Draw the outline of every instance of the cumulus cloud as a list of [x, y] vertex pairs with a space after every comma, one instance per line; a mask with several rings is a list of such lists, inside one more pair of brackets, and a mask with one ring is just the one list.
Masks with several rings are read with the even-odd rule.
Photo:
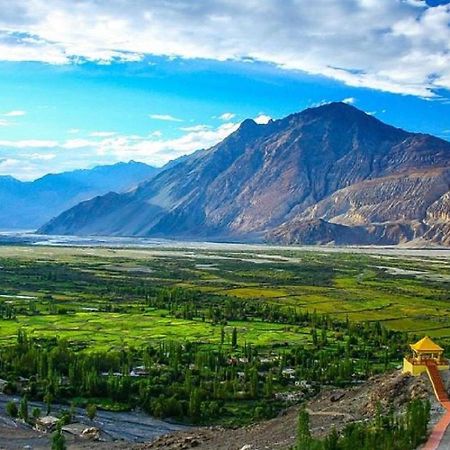
[[192, 132], [205, 131], [210, 129], [211, 127], [211, 126], [204, 124], [198, 124], [200, 125], [195, 125], [186, 127], [182, 127], [179, 129], [183, 131]]
[[90, 135], [92, 137], [109, 137], [118, 134], [117, 132], [109, 131], [93, 131], [95, 132], [91, 132]]
[[15, 149], [46, 148], [54, 148], [59, 145], [58, 141], [54, 140], [25, 139], [23, 140], [17, 140], [19, 141], [11, 140], [0, 140], [0, 147], [7, 147]]
[[193, 2], [189, 0], [113, 0], [107, 1], [35, 0], [27, 2], [15, 2], [0, 0], [0, 59], [16, 61], [41, 61], [53, 64], [63, 64], [86, 61], [109, 63], [116, 61], [139, 61], [147, 55], [220, 60], [264, 61], [285, 69], [298, 70], [335, 79], [352, 86], [359, 86], [397, 93], [433, 97], [439, 89], [450, 89], [450, 8], [449, 4], [432, 7], [423, 1], [407, 0], [354, 0], [344, 1], [322, 0], [290, 0], [282, 3], [278, 0], [246, 0], [212, 0], [208, 2]]
[[217, 60], [255, 60], [269, 62], [286, 69], [295, 69], [336, 79], [353, 86], [363, 86], [392, 92], [430, 97], [439, 88], [450, 89], [450, 5], [431, 7], [422, 1], [384, 0], [355, 0], [340, 2], [329, 0], [291, 0], [280, 7], [279, 0], [256, 1], [218, 0], [194, 3], [190, 0], [131, 0], [127, 2], [120, 0], [101, 1], [37, 0], [12, 3], [8, 0], [0, 0], [0, 59], [19, 61], [42, 61], [54, 64], [63, 64], [85, 60], [105, 63], [140, 60], [147, 54], [187, 58], [205, 58]]
[[14, 110], [3, 114], [3, 116], [8, 117], [14, 117], [23, 116], [27, 113], [25, 111], [21, 110]]
[[254, 121], [258, 124], [266, 124], [273, 119], [269, 116], [265, 114], [259, 114], [258, 116], [254, 118]]
[[33, 153], [29, 155], [30, 159], [35, 160], [48, 161], [54, 159], [56, 156], [56, 154], [52, 153]]
[[167, 114], [150, 114], [149, 116], [151, 119], [164, 121], [175, 122], [181, 122], [184, 120], [175, 117], [171, 115]]
[[352, 105], [355, 104], [356, 100], [354, 97], [350, 97], [343, 99], [342, 102], [348, 104]]
[[219, 119], [224, 121], [228, 121], [234, 118], [235, 116], [235, 114], [230, 112], [226, 112], [219, 116]]
[[33, 179], [50, 172], [58, 172], [88, 167], [93, 165], [114, 163], [119, 161], [138, 160], [157, 166], [161, 166], [173, 159], [183, 155], [189, 154], [197, 150], [210, 147], [221, 141], [238, 128], [239, 124], [232, 122], [226, 122], [215, 128], [202, 125], [186, 127], [185, 133], [178, 137], [165, 140], [159, 131], [153, 132], [146, 136], [134, 135], [124, 135], [101, 132], [90, 133], [87, 138], [83, 137], [61, 141], [31, 139], [21, 140], [0, 140], [0, 175], [12, 175], [21, 179]]

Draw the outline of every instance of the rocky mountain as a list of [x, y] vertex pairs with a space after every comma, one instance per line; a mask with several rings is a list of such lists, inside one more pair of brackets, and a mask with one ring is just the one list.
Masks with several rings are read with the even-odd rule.
[[80, 204], [62, 214], [40, 229], [41, 234], [98, 234], [140, 236], [156, 236], [203, 239], [268, 240], [282, 243], [393, 244], [421, 239], [450, 245], [449, 225], [450, 203], [450, 143], [429, 135], [410, 133], [385, 124], [350, 105], [342, 103], [331, 103], [261, 125], [251, 120], [244, 121], [238, 130], [214, 147], [196, 152], [131, 192], [123, 194], [108, 194]]
[[139, 162], [129, 161], [131, 162], [96, 167], [89, 170], [78, 170], [56, 174], [49, 174], [31, 182], [22, 182], [10, 176], [0, 176], [0, 229], [34, 229], [42, 225], [58, 214], [82, 201], [104, 194], [110, 191], [121, 192], [134, 188], [141, 182], [149, 180], [158, 173], [158, 169]]

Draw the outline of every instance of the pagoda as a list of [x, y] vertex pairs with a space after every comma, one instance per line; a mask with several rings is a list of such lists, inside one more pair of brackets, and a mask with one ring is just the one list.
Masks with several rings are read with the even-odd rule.
[[415, 376], [427, 371], [427, 367], [433, 366], [440, 370], [449, 370], [449, 361], [443, 357], [444, 349], [435, 343], [427, 336], [426, 336], [414, 344], [409, 344], [412, 351], [412, 355], [405, 357], [403, 363], [403, 373], [409, 373]]

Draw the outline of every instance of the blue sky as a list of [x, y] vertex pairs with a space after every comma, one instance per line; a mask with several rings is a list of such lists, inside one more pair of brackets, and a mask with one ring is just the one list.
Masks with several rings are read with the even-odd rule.
[[186, 0], [131, 0], [125, 9], [122, 2], [36, 0], [34, 10], [27, 10], [24, 2], [18, 2], [5, 13], [6, 0], [0, 0], [0, 175], [9, 174], [22, 179], [32, 179], [47, 173], [135, 159], [159, 166], [176, 157], [216, 143], [234, 130], [243, 119], [250, 117], [262, 122], [329, 101], [346, 101], [388, 123], [413, 131], [428, 132], [450, 141], [450, 2], [407, 0], [348, 0], [347, 5], [329, 0], [318, 0], [313, 4], [299, 0], [286, 0], [283, 7], [275, 0], [239, 2], [234, 0], [215, 0], [196, 6]]

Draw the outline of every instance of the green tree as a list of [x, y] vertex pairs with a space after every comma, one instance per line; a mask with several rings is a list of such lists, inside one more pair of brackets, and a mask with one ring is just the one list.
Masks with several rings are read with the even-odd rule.
[[12, 401], [9, 401], [6, 405], [6, 407], [5, 408], [7, 413], [10, 417], [15, 418], [18, 416], [18, 409], [16, 403]]
[[338, 450], [340, 449], [339, 444], [339, 437], [338, 433], [334, 427], [333, 428], [329, 435], [325, 438], [323, 443], [324, 445], [324, 450]]
[[88, 404], [86, 408], [86, 413], [88, 417], [92, 422], [96, 416], [97, 412], [97, 408], [95, 404]]
[[233, 348], [236, 348], [237, 346], [237, 330], [235, 326], [232, 331], [232, 335], [231, 344]]
[[305, 408], [302, 408], [299, 413], [298, 420], [296, 450], [310, 450], [312, 446], [312, 438], [310, 430], [310, 420], [309, 415]]
[[32, 409], [32, 416], [35, 420], [39, 418], [41, 415], [41, 409], [37, 407], [36, 407]]
[[53, 401], [53, 396], [48, 390], [44, 397], [44, 401], [46, 405], [46, 414], [49, 415], [51, 411], [51, 405]]
[[27, 398], [25, 395], [21, 400], [19, 406], [19, 417], [26, 422], [27, 420], [28, 422], [28, 403]]
[[189, 406], [189, 414], [191, 418], [194, 422], [198, 420], [200, 415], [201, 401], [199, 390], [197, 388], [193, 388], [190, 395]]
[[62, 434], [61, 425], [62, 424], [58, 423], [56, 431], [53, 433], [52, 438], [52, 445], [51, 450], [66, 450], [66, 444], [64, 435]]

